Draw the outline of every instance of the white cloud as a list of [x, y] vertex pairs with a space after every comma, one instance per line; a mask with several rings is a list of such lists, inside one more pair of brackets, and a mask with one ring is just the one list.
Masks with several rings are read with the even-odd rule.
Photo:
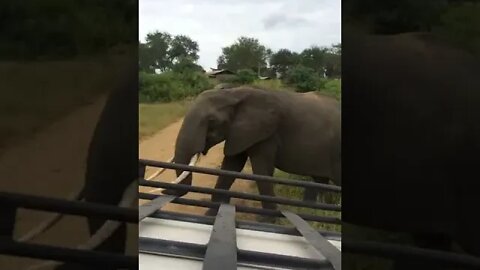
[[230, 45], [241, 35], [258, 38], [261, 43], [274, 50], [282, 48], [299, 51], [312, 45], [327, 46], [341, 41], [341, 0], [225, 0], [221, 1], [207, 0], [139, 0], [139, 39], [143, 42], [147, 33], [155, 31], [166, 31], [173, 35], [184, 34], [198, 42], [199, 46], [199, 64], [205, 68], [216, 67], [216, 61], [221, 52], [221, 48]]

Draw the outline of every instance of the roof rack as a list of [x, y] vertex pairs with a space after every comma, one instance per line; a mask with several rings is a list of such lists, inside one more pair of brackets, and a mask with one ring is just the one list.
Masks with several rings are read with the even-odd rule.
[[0, 234], [0, 254], [7, 255], [33, 258], [44, 260], [52, 260], [56, 264], [59, 262], [74, 263], [92, 267], [103, 267], [112, 266], [124, 269], [136, 269], [138, 266], [138, 257], [119, 254], [96, 251], [85, 249], [60, 247], [42, 244], [31, 243], [20, 241], [13, 239], [13, 231], [15, 224], [15, 218], [18, 208], [37, 210], [88, 217], [100, 217], [116, 221], [131, 223], [138, 223], [138, 215], [136, 209], [94, 203], [75, 201], [22, 194], [6, 192], [0, 192], [0, 205], [2, 214], [2, 218]]
[[[341, 234], [337, 232], [319, 231], [311, 227], [307, 221], [340, 224], [339, 218], [302, 214], [284, 210], [270, 210], [239, 205], [177, 197], [170, 195], [159, 195], [141, 192], [138, 198], [151, 201], [140, 206], [139, 218], [140, 226], [139, 248], [141, 268], [149, 269], [149, 265], [143, 262], [153, 258], [147, 256], [156, 255], [157, 262], [151, 264], [152, 269], [161, 262], [166, 262], [166, 257], [201, 262], [204, 270], [226, 269], [235, 269], [239, 266], [245, 269], [271, 268], [280, 269], [341, 269]], [[337, 186], [285, 179], [207, 168], [149, 160], [139, 160], [140, 186], [207, 194], [222, 194], [230, 197], [314, 209], [341, 211], [340, 205], [311, 202], [226, 190], [173, 183], [145, 180], [146, 167], [179, 170], [204, 174], [232, 176], [236, 178], [258, 182], [267, 182], [305, 188], [315, 188], [332, 192], [341, 193], [341, 188]], [[275, 253], [277, 247], [270, 247], [271, 252], [247, 249], [248, 241], [254, 241], [251, 237], [261, 237], [268, 246], [279, 235], [286, 236], [296, 240], [290, 245], [300, 248], [309, 248], [309, 256], [295, 256], [296, 251], [289, 254], [288, 250]], [[218, 210], [216, 217], [190, 214], [160, 210], [168, 204], [176, 204], [207, 208], [213, 208]], [[236, 219], [237, 211], [262, 216], [286, 218], [292, 226], [287, 226]], [[203, 243], [190, 239], [182, 239], [180, 232], [185, 231], [194, 224], [203, 229], [203, 234], [207, 231], [207, 239], [203, 236]], [[166, 229], [169, 233], [162, 232], [162, 226], [169, 227], [174, 220], [176, 228]], [[145, 261], [141, 256], [146, 254]]]

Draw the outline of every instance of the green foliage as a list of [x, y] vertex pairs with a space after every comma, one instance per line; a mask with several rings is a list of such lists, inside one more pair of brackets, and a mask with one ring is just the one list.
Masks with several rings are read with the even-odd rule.
[[288, 71], [285, 77], [285, 82], [289, 85], [295, 87], [297, 92], [303, 92], [314, 91], [320, 89], [322, 85], [322, 81], [316, 72], [311, 68], [300, 65], [298, 65]]
[[169, 33], [156, 31], [155, 32], [147, 34], [146, 43], [139, 43], [139, 67], [141, 71], [152, 73], [157, 69], [164, 71], [170, 70], [175, 66], [179, 64], [184, 66], [188, 61], [191, 67], [199, 58], [198, 54], [199, 48], [197, 42], [184, 35], [171, 36]]
[[139, 101], [143, 103], [158, 102], [167, 102], [181, 100], [191, 96], [195, 96], [205, 90], [212, 88], [213, 84], [211, 80], [203, 74], [198, 72], [184, 72], [180, 73], [171, 71], [168, 71], [161, 74], [149, 74], [144, 72], [140, 72], [139, 77]]
[[135, 24], [138, 15], [136, 9], [137, 2], [132, 0], [121, 0], [105, 1], [101, 4], [96, 1], [52, 0], [30, 0], [27, 5], [24, 1], [0, 1], [0, 10], [2, 14], [0, 18], [0, 59], [5, 60], [15, 59], [34, 60], [55, 60], [71, 58], [77, 55], [84, 55], [105, 52], [111, 47], [123, 44], [134, 44], [136, 39], [132, 39], [137, 31]]
[[185, 72], [203, 72], [203, 68], [199, 65], [194, 62], [194, 60], [188, 57], [183, 57], [178, 60], [174, 65], [173, 63], [171, 70], [174, 72], [182, 73]]
[[249, 69], [253, 70], [264, 69], [267, 67], [267, 62], [272, 52], [258, 41], [258, 39], [245, 37], [240, 37], [235, 43], [229, 46], [222, 48], [222, 55], [218, 58], [217, 63], [219, 68], [228, 69], [235, 72], [241, 69]]
[[[284, 185], [275, 185], [275, 192], [276, 196], [300, 200], [303, 200], [304, 188], [288, 186]], [[321, 216], [332, 217], [336, 217], [341, 218], [341, 214], [338, 212], [322, 210], [304, 208], [300, 207], [288, 206], [280, 206], [284, 209], [300, 213]], [[341, 195], [337, 193], [327, 192], [323, 193], [322, 202], [330, 204], [341, 204]], [[279, 170], [276, 170], [274, 174], [275, 177], [299, 180], [308, 181], [313, 181], [310, 177], [301, 176], [287, 173]], [[319, 229], [327, 230], [332, 231], [341, 231], [341, 225], [331, 224], [325, 223], [309, 222], [312, 227]], [[277, 223], [284, 225], [288, 224], [288, 220], [278, 220]]]
[[300, 54], [300, 64], [304, 66], [314, 70], [318, 75], [323, 76], [325, 70], [326, 62], [326, 56], [329, 48], [325, 48], [317, 46], [312, 46], [312, 47], [304, 49]]
[[433, 31], [456, 45], [474, 53], [480, 54], [480, 3], [467, 2], [462, 4], [453, 5], [441, 14], [439, 26], [435, 27]]
[[331, 96], [335, 98], [340, 101], [341, 99], [341, 80], [339, 79], [328, 79], [330, 80], [325, 80], [323, 85], [319, 92], [326, 95]]
[[270, 64], [275, 71], [279, 73], [281, 77], [284, 77], [289, 68], [293, 67], [299, 63], [300, 59], [298, 53], [290, 51], [291, 50], [285, 49], [280, 49], [280, 50], [272, 54], [271, 58], [270, 59]]
[[174, 102], [164, 103], [159, 103], [139, 104], [139, 139], [143, 140], [154, 134], [158, 131], [164, 128], [173, 122], [179, 119], [184, 116], [188, 108], [189, 101], [178, 101]]
[[254, 82], [257, 78], [257, 74], [253, 71], [250, 69], [241, 69], [239, 70], [238, 70], [236, 75], [235, 81], [241, 84], [249, 84]]

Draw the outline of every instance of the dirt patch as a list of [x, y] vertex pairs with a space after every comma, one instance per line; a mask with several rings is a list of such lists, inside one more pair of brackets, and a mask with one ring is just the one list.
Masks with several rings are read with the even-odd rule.
[[[139, 149], [139, 158], [163, 161], [167, 161], [173, 156], [176, 138], [182, 123], [183, 118], [165, 128], [149, 138], [141, 142]], [[206, 156], [202, 156], [196, 166], [212, 168], [219, 168], [224, 156], [223, 151], [224, 144], [222, 143], [212, 148], [211, 148]], [[170, 203], [163, 210], [196, 214], [202, 215], [206, 210], [206, 208], [174, 204]], [[193, 185], [196, 186], [214, 188], [216, 181], [216, 176], [194, 173], [193, 176]], [[237, 179], [232, 187], [232, 191], [255, 192], [256, 186], [250, 181]], [[152, 180], [159, 181], [171, 182], [176, 178], [174, 170], [167, 170]], [[210, 200], [210, 195], [190, 192], [184, 198], [203, 200]], [[239, 199], [232, 199], [232, 203], [244, 205], [253, 205], [253, 202]], [[157, 168], [151, 168], [147, 167], [146, 172], [146, 178], [155, 172]], [[150, 192], [154, 188], [144, 187], [140, 187], [139, 192]], [[247, 173], [251, 173], [251, 169], [247, 166], [243, 171]], [[147, 201], [141, 200], [140, 205]]]

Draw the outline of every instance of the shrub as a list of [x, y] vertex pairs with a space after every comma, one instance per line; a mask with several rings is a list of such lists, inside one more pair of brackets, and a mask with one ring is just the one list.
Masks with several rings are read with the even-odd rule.
[[339, 79], [331, 79], [329, 80], [325, 80], [324, 83], [319, 92], [323, 93], [330, 96], [334, 97], [338, 100], [341, 100], [341, 80]]
[[288, 71], [285, 77], [285, 81], [287, 84], [295, 87], [297, 92], [304, 92], [313, 91], [317, 90], [321, 88], [322, 83], [321, 79], [316, 72], [312, 69], [304, 66], [298, 65]]
[[237, 71], [236, 82], [243, 84], [249, 84], [254, 82], [257, 78], [257, 74], [253, 71], [250, 69], [241, 69]]
[[200, 72], [177, 72], [169, 71], [161, 74], [148, 74], [141, 71], [139, 75], [139, 101], [143, 103], [160, 102], [167, 102], [181, 100], [191, 96], [195, 96], [207, 89], [213, 88], [214, 84], [213, 81]]

